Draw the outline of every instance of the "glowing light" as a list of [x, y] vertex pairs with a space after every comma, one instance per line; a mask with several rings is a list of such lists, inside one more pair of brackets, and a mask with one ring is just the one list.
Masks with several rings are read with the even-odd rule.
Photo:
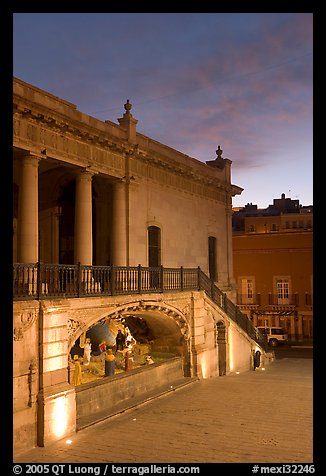
[[172, 384], [170, 387], [171, 388], [173, 388]]
[[133, 421], [136, 421], [136, 418], [133, 418]]
[[266, 370], [264, 369], [266, 368], [261, 368], [262, 371]]
[[53, 425], [53, 432], [57, 438], [63, 437], [66, 431], [68, 426], [69, 414], [69, 409], [65, 395], [55, 399], [53, 403], [52, 417]]
[[229, 334], [229, 367], [231, 372], [233, 371], [234, 367], [234, 352], [233, 339], [232, 330]]
[[238, 370], [236, 373], [237, 375], [241, 373], [239, 372]]
[[72, 445], [72, 440], [68, 439], [67, 441], [66, 439], [66, 444], [70, 445], [71, 443]]
[[208, 367], [207, 364], [207, 357], [203, 357], [201, 360], [201, 366], [202, 378], [207, 378]]

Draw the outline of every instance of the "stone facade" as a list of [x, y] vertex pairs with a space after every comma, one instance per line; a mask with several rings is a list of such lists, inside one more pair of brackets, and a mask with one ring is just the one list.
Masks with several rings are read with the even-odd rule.
[[[52, 265], [80, 265], [151, 266], [175, 267], [194, 268], [200, 267], [231, 300], [235, 298], [232, 256], [232, 231], [231, 218], [232, 196], [241, 192], [241, 188], [231, 184], [231, 161], [222, 157], [222, 151], [218, 147], [217, 158], [205, 164], [136, 132], [137, 120], [133, 118], [129, 101], [125, 104], [125, 114], [116, 123], [100, 121], [81, 112], [72, 104], [14, 78], [14, 216], [13, 259], [15, 263], [48, 263]], [[258, 345], [203, 291], [69, 298], [64, 296], [38, 300], [15, 300], [13, 308], [14, 368], [14, 449], [18, 451], [37, 445], [44, 446], [76, 431], [76, 394], [70, 378], [69, 352], [77, 338], [97, 322], [129, 315], [145, 319], [155, 336], [153, 345], [158, 349], [167, 349], [182, 357], [184, 375], [206, 378], [251, 368], [253, 351]], [[30, 269], [25, 271], [32, 289], [36, 278]], [[150, 234], [151, 226], [155, 231], [157, 239], [153, 248]]]
[[204, 272], [209, 273], [207, 240], [210, 235], [216, 239], [215, 260], [218, 286], [228, 292], [233, 290], [231, 234], [232, 196], [241, 192], [241, 188], [231, 184], [231, 161], [219, 156], [208, 165], [136, 132], [136, 121], [130, 113], [130, 103], [126, 103], [126, 112], [118, 125], [109, 121], [103, 122], [82, 113], [73, 105], [23, 82], [15, 78], [14, 90], [14, 262], [34, 262], [38, 260], [49, 263], [74, 263], [104, 265], [111, 264], [132, 266], [140, 264], [148, 266], [148, 226], [157, 226], [161, 233], [161, 252], [160, 263], [164, 266], [201, 267]]

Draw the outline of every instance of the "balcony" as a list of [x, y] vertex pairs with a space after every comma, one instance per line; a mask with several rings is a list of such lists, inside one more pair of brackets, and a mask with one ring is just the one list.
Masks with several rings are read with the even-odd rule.
[[214, 283], [200, 268], [182, 268], [144, 267], [140, 265], [135, 267], [99, 266], [45, 264], [39, 263], [14, 263], [13, 268], [13, 300], [25, 300], [30, 299], [39, 300], [58, 297], [68, 298], [125, 295], [148, 293], [155, 293], [193, 291], [203, 290], [211, 300], [225, 312], [228, 316], [232, 320], [260, 345], [264, 348], [265, 344], [248, 318]]
[[243, 306], [260, 306], [261, 304], [261, 294], [259, 293], [255, 294], [251, 295], [253, 296], [249, 296], [246, 294], [237, 294], [237, 304]]
[[275, 306], [298, 306], [299, 304], [299, 294], [297, 293], [289, 294], [281, 296], [279, 294], [275, 294], [269, 293], [268, 296], [268, 305]]

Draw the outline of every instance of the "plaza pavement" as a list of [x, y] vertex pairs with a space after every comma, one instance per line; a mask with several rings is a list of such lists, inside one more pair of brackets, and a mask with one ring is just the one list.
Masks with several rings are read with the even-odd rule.
[[14, 463], [212, 463], [313, 463], [313, 359], [281, 358], [263, 369], [203, 380], [197, 380], [162, 396], [81, 430], [71, 436], [72, 443], [67, 445], [66, 438], [44, 448], [39, 447], [14, 457]]

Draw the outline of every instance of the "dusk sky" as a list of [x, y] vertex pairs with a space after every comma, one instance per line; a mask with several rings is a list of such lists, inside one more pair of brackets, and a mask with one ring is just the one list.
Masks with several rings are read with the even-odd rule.
[[283, 193], [288, 197], [299, 200], [302, 205], [313, 205], [313, 14], [307, 13], [14, 13], [13, 18], [13, 70], [14, 76], [75, 104], [79, 110], [99, 119], [115, 122], [125, 112], [123, 106], [128, 98], [132, 104], [132, 114], [138, 120], [137, 131], [203, 162], [215, 159], [218, 144], [224, 150], [223, 157], [232, 160], [232, 183], [243, 188], [243, 194], [233, 197], [233, 206], [243, 206], [250, 201], [264, 209]]

